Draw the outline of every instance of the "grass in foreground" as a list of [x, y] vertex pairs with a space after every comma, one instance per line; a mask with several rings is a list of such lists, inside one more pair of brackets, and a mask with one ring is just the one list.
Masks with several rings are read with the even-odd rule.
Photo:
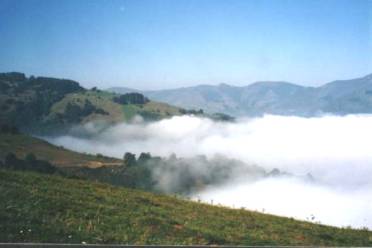
[[372, 232], [365, 230], [354, 230], [337, 228], [298, 221], [291, 219], [242, 210], [237, 210], [186, 201], [163, 195], [159, 195], [80, 180], [67, 179], [62, 177], [43, 175], [35, 173], [0, 170], [0, 242], [19, 242], [110, 243], [133, 244], [224, 244], [247, 245], [342, 245], [365, 246], [372, 245]]

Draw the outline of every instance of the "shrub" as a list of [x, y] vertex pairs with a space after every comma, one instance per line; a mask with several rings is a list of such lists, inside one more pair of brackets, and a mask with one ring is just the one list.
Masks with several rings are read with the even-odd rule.
[[16, 170], [27, 170], [50, 174], [56, 172], [56, 168], [47, 161], [41, 160], [37, 160], [36, 156], [34, 154], [30, 153], [25, 156], [25, 160], [19, 159], [17, 157], [14, 153], [8, 153], [5, 158], [4, 164], [1, 166], [3, 167]]
[[115, 97], [114, 96], [113, 101], [120, 104], [144, 104], [148, 102], [150, 100], [143, 95], [139, 93], [128, 93], [126, 94], [120, 95], [119, 97]]
[[32, 153], [28, 153], [25, 157], [26, 162], [31, 163], [35, 163], [36, 159], [37, 160], [35, 155]]
[[19, 132], [18, 128], [16, 126], [4, 124], [2, 125], [1, 125], [0, 129], [0, 133], [18, 134]]
[[130, 166], [134, 166], [136, 163], [136, 159], [135, 154], [129, 153], [131, 152], [126, 152], [123, 158], [124, 162], [125, 165]]

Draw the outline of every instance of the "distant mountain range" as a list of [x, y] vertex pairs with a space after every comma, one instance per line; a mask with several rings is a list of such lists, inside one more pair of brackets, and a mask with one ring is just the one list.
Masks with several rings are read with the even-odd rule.
[[314, 116], [326, 113], [341, 115], [356, 113], [372, 113], [372, 74], [360, 78], [348, 80], [339, 80], [331, 82], [319, 87], [306, 87], [286, 82], [257, 82], [246, 86], [238, 87], [225, 84], [213, 85], [201, 85], [193, 87], [189, 87], [165, 90], [149, 91], [141, 91], [129, 88], [117, 87], [108, 89], [108, 91], [119, 93], [138, 92], [143, 94], [151, 99], [190, 109], [203, 109], [204, 111], [212, 113], [219, 112], [235, 116], [258, 116], [266, 113], [284, 115]]

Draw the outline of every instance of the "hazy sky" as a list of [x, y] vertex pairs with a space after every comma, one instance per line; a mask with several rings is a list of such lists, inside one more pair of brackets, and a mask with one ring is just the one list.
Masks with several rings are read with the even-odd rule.
[[0, 0], [0, 71], [21, 71], [29, 74], [69, 78], [79, 81], [86, 86], [97, 85], [102, 88], [113, 86], [124, 86], [145, 89], [154, 89], [187, 86], [198, 84], [217, 84], [222, 82], [238, 85], [246, 85], [254, 81], [269, 80], [283, 80], [306, 85], [318, 85], [332, 80], [358, 77], [372, 72], [372, 1], [364, 0], [311, 0], [307, 1], [295, 0], [289, 1], [279, 0], [265, 1], [241, 0], [146, 0], [107, 0], [103, 1], [85, 0]]

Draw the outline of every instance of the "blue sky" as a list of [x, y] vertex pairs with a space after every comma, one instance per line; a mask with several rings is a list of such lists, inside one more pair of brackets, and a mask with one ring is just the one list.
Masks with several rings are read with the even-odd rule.
[[124, 86], [142, 89], [153, 89], [170, 88], [200, 84], [218, 84], [222, 82], [237, 85], [246, 85], [255, 81], [272, 80], [283, 80], [305, 85], [318, 85], [334, 80], [358, 77], [372, 72], [372, 1], [364, 0], [313, 0], [309, 1], [299, 0], [262, 0], [258, 1], [250, 0], [113, 0], [96, 1], [92, 0], [0, 0], [0, 71], [22, 71], [29, 75], [41, 75], [75, 79], [88, 87], [96, 85], [102, 88], [113, 86]]

